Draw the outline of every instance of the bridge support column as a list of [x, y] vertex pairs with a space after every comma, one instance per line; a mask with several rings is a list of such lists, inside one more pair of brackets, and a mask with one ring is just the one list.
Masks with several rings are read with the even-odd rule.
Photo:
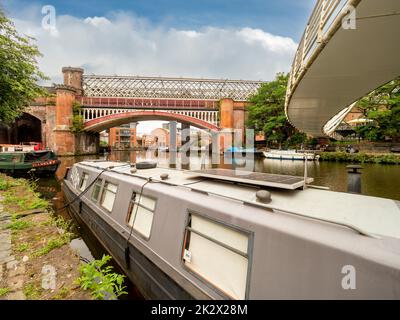
[[169, 161], [170, 167], [174, 167], [173, 168], [176, 166], [177, 158], [176, 160], [177, 150], [177, 122], [175, 121], [170, 121], [169, 126], [170, 131], [169, 134], [170, 141], [169, 146]]
[[75, 154], [75, 135], [71, 132], [72, 118], [72, 105], [75, 99], [76, 92], [74, 88], [69, 86], [56, 86], [56, 98], [55, 127], [53, 131], [53, 140], [51, 144], [52, 149], [54, 149], [57, 154], [62, 155], [71, 155]]
[[220, 126], [221, 130], [220, 133], [220, 152], [222, 152], [226, 149], [232, 146], [233, 142], [234, 115], [234, 100], [227, 98], [220, 100]]
[[240, 134], [239, 139], [235, 140], [235, 143], [239, 144], [243, 144], [246, 140], [245, 139], [245, 130], [246, 114], [245, 107], [244, 103], [240, 103], [236, 102], [234, 106], [233, 115], [233, 128], [235, 129], [235, 133], [238, 137]]
[[130, 148], [136, 148], [137, 146], [137, 122], [135, 122], [130, 124]]
[[[183, 124], [182, 122], [181, 127], [181, 146], [184, 146], [185, 144], [190, 142], [190, 125], [188, 124]], [[188, 149], [187, 154], [187, 156], [190, 152]]]
[[76, 97], [77, 96], [82, 94], [82, 79], [83, 69], [67, 67], [62, 69], [64, 77], [64, 85], [60, 85], [56, 86], [56, 94], [55, 117], [53, 134], [47, 144], [59, 155], [93, 154], [98, 152], [99, 148], [99, 134], [84, 132], [75, 135], [71, 130], [73, 119], [73, 112], [72, 107]]
[[181, 126], [181, 155], [180, 153], [181, 159], [181, 165], [182, 169], [186, 169], [186, 170], [190, 169], [190, 148], [191, 146], [189, 145], [191, 137], [190, 130], [190, 126], [191, 125], [182, 123]]

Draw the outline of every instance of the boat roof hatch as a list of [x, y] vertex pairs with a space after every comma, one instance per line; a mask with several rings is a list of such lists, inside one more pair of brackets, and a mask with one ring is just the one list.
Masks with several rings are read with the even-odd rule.
[[[189, 173], [196, 176], [228, 181], [260, 186], [270, 187], [293, 190], [304, 186], [304, 177], [298, 176], [284, 175], [263, 173], [244, 171], [237, 170], [219, 169], [208, 169], [204, 170], [195, 170], [185, 171], [185, 173]], [[313, 182], [313, 178], [307, 178], [306, 181], [307, 184]]]

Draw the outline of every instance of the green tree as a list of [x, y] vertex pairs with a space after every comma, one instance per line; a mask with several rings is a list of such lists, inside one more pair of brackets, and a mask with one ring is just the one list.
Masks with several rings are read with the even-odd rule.
[[360, 137], [369, 140], [376, 141], [390, 139], [396, 141], [400, 141], [400, 77], [399, 77], [375, 90], [358, 102], [358, 107], [363, 110], [368, 119], [372, 120], [372, 122], [363, 126], [357, 127], [356, 130]]
[[45, 75], [39, 70], [36, 58], [41, 56], [33, 38], [23, 35], [19, 35], [13, 24], [4, 14], [0, 7], [0, 103], [0, 121], [10, 123], [21, 114], [23, 110], [31, 101], [40, 96], [45, 96], [45, 90], [38, 85], [38, 81], [47, 79]]
[[285, 98], [289, 74], [278, 73], [273, 81], [264, 84], [259, 88], [258, 92], [250, 97], [249, 102], [250, 102], [247, 125], [249, 128], [253, 128], [257, 132], [264, 132], [268, 145], [290, 146], [299, 145], [305, 141], [306, 135], [297, 131], [288, 121], [284, 112]]

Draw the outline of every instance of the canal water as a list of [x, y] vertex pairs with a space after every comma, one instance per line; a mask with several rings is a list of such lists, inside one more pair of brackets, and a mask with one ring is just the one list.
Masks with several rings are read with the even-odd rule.
[[[117, 161], [128, 161], [132, 163], [147, 160], [153, 160], [158, 162], [160, 166], [169, 166], [169, 154], [164, 152], [158, 153], [155, 151], [116, 151], [109, 154], [93, 156], [65, 157], [60, 158], [62, 162], [59, 169], [54, 177], [39, 180], [39, 185], [46, 198], [57, 198], [60, 203], [62, 199], [60, 182], [63, 178], [67, 167], [71, 167], [74, 163], [88, 159], [103, 159]], [[203, 164], [206, 168], [213, 167], [234, 168], [259, 172], [304, 176], [304, 161], [293, 161], [268, 159], [261, 157], [256, 157], [254, 161], [247, 159], [245, 164], [243, 164], [244, 160], [233, 160], [229, 158], [219, 158], [220, 165], [213, 165], [211, 159], [203, 155], [191, 156], [189, 165], [182, 165], [180, 157], [178, 155], [177, 164], [177, 168], [194, 169], [201, 169]], [[362, 164], [362, 193], [366, 195], [400, 200], [400, 165]], [[317, 185], [327, 187], [334, 191], [343, 192], [347, 191], [347, 163], [315, 161], [315, 162], [308, 161], [307, 166], [307, 175], [315, 179], [313, 184]]]
[[[67, 167], [71, 167], [74, 163], [88, 159], [101, 159], [117, 161], [128, 161], [132, 163], [147, 160], [157, 161], [160, 166], [169, 166], [169, 154], [155, 151], [117, 151], [107, 154], [94, 156], [60, 157], [61, 164], [54, 177], [42, 178], [38, 180], [39, 190], [44, 197], [52, 201], [55, 211], [64, 206], [64, 200], [61, 188], [61, 182], [65, 174]], [[220, 164], [213, 164], [211, 158], [202, 154], [189, 157], [189, 164], [183, 164], [178, 155], [176, 167], [180, 168], [197, 170], [203, 168], [215, 167], [244, 169], [259, 172], [304, 176], [305, 165], [303, 161], [285, 161], [262, 158], [233, 160], [229, 157], [221, 156], [219, 160]], [[362, 164], [362, 193], [366, 195], [400, 200], [400, 165]], [[313, 184], [330, 188], [332, 191], [347, 192], [347, 176], [346, 163], [326, 162], [309, 162], [307, 164], [307, 175], [315, 179]], [[84, 226], [79, 226], [79, 232], [83, 241], [74, 242], [74, 246], [87, 255], [99, 259], [106, 251]], [[129, 294], [125, 299], [143, 299], [132, 283], [127, 283]], [[59, 214], [70, 219], [67, 210], [61, 210]], [[122, 272], [115, 264], [116, 271]], [[88, 247], [91, 252], [86, 252]]]

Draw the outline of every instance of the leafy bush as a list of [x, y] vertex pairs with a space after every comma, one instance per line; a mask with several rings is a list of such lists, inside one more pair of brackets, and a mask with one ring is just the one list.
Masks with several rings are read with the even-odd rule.
[[93, 298], [100, 300], [105, 300], [116, 299], [120, 296], [127, 293], [123, 290], [127, 287], [123, 286], [125, 276], [112, 272], [113, 268], [112, 266], [106, 266], [111, 259], [110, 255], [103, 255], [102, 260], [95, 260], [87, 264], [82, 264], [79, 270], [81, 275], [77, 280], [83, 290], [90, 290]]
[[71, 131], [72, 132], [76, 134], [82, 132], [84, 127], [84, 120], [82, 115], [81, 114], [82, 107], [81, 106], [78, 102], [74, 101], [72, 106], [73, 116], [72, 121], [72, 125], [70, 129]]
[[360, 153], [354, 153], [354, 154], [343, 152], [321, 152], [320, 155], [320, 160], [323, 161], [346, 162], [367, 163], [393, 164], [400, 164], [400, 156], [393, 154], [387, 154], [379, 155]]

